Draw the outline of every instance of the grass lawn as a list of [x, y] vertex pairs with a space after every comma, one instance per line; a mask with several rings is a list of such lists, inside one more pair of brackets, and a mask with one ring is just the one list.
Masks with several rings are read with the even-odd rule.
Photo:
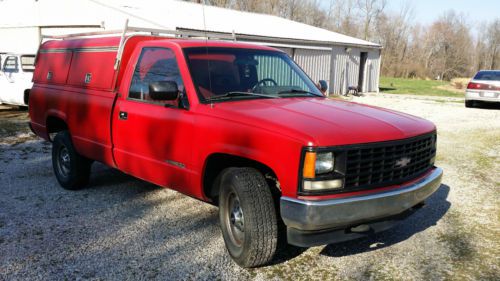
[[381, 77], [380, 80], [380, 91], [384, 93], [395, 94], [404, 94], [421, 95], [432, 96], [455, 97], [464, 97], [464, 93], [443, 89], [441, 88], [448, 86], [449, 82], [430, 80], [408, 79], [401, 78]]

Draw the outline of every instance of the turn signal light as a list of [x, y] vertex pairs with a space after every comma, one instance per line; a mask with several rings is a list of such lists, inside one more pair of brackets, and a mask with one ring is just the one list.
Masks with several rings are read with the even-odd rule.
[[307, 178], [311, 179], [315, 178], [315, 169], [316, 157], [316, 153], [314, 152], [309, 152], [309, 151], [305, 153], [305, 155], [303, 169], [303, 178]]

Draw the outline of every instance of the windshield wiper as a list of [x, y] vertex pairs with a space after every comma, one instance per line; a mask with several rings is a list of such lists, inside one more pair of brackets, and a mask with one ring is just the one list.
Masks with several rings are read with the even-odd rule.
[[250, 96], [260, 97], [267, 98], [279, 98], [278, 96], [272, 95], [261, 94], [248, 92], [240, 92], [234, 91], [232, 92], [228, 92], [222, 95], [213, 96], [209, 98], [205, 99], [208, 101], [212, 101], [228, 99], [235, 97]]
[[320, 96], [315, 93], [309, 91], [303, 90], [293, 89], [289, 89], [291, 90], [286, 90], [278, 92], [278, 95], [289, 94], [305, 94], [315, 96], [317, 97]]

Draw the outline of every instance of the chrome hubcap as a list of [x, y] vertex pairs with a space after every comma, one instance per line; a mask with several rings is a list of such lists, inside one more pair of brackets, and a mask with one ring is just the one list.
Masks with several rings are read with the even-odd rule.
[[244, 223], [243, 217], [243, 213], [240, 206], [239, 205], [239, 201], [237, 205], [236, 203], [231, 213], [230, 221], [238, 230], [243, 231]]
[[71, 161], [68, 149], [66, 147], [62, 147], [59, 151], [58, 160], [58, 169], [61, 175], [66, 176], [68, 176], [69, 173], [71, 168]]
[[227, 207], [226, 216], [229, 228], [229, 235], [233, 243], [238, 246], [242, 246], [245, 237], [244, 228], [244, 216], [243, 211], [241, 208], [240, 202], [238, 196], [233, 192], [227, 197]]

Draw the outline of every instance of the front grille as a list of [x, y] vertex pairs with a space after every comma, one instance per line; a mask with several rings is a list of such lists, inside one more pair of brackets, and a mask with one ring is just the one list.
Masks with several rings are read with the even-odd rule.
[[431, 134], [403, 140], [387, 142], [365, 144], [346, 149], [346, 165], [344, 191], [349, 191], [372, 188], [401, 183], [417, 177], [423, 174], [433, 166], [431, 159], [435, 157], [436, 151], [436, 134]]

